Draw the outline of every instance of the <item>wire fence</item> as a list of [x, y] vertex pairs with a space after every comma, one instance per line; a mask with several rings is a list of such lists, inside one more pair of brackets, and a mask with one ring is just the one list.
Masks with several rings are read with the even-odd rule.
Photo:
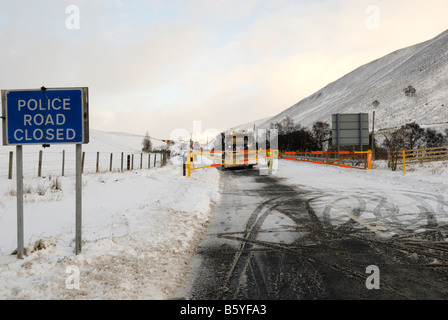
[[[82, 163], [83, 173], [108, 172], [108, 171], [121, 172], [131, 170], [139, 170], [148, 169], [165, 165], [169, 157], [169, 153], [143, 153], [121, 152], [83, 152], [82, 157]], [[33, 177], [60, 176], [74, 176], [76, 172], [75, 152], [63, 150], [61, 151], [41, 151], [35, 152], [23, 152], [23, 176], [28, 178]], [[16, 174], [16, 155], [13, 151], [0, 153], [0, 178], [5, 178], [12, 179]]]

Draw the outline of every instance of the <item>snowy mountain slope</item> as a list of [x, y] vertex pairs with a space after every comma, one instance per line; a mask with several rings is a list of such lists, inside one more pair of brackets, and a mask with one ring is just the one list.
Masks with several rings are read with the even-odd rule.
[[[307, 127], [311, 126], [315, 121], [322, 121], [331, 122], [331, 115], [335, 113], [367, 113], [371, 115], [375, 110], [375, 128], [379, 129], [400, 126], [413, 120], [422, 125], [448, 122], [448, 30], [431, 40], [396, 51], [362, 66], [335, 81], [308, 97], [261, 124], [258, 128], [269, 128], [270, 124], [279, 122], [286, 117], [291, 117], [295, 122]], [[416, 94], [412, 97], [406, 96], [403, 90], [409, 86], [416, 88]], [[372, 102], [379, 101], [379, 105], [375, 107]]]
[[231, 129], [238, 131], [241, 130], [248, 130], [253, 129], [254, 125], [256, 128], [258, 127], [271, 119], [270, 117], [265, 117], [267, 118], [260, 119], [256, 121], [245, 123], [237, 126]]

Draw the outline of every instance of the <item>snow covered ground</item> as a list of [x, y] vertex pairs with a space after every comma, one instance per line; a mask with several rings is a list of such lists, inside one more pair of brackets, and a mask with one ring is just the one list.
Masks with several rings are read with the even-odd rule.
[[[6, 174], [0, 174], [0, 299], [166, 299], [174, 296], [178, 287], [183, 284], [191, 255], [208, 223], [213, 205], [219, 198], [219, 173], [216, 169], [196, 171], [192, 178], [183, 177], [180, 159], [173, 158], [166, 167], [161, 167], [158, 156], [156, 168], [151, 163], [151, 168], [124, 172], [103, 170], [99, 173], [89, 170], [83, 175], [82, 254], [75, 256], [74, 251], [75, 221], [75, 183], [74, 172], [67, 170], [65, 177], [60, 177], [60, 157], [62, 150], [74, 151], [74, 146], [63, 146], [53, 145], [44, 151], [44, 163], [55, 164], [55, 169], [43, 167], [43, 178], [38, 178], [34, 167], [40, 146], [24, 146], [24, 166], [30, 170], [24, 179], [24, 239], [27, 255], [22, 261], [10, 254], [17, 248], [16, 213], [16, 182], [14, 169], [13, 180], [8, 180]], [[140, 152], [143, 136], [91, 130], [91, 141], [82, 147], [87, 153]], [[0, 154], [4, 156], [0, 164], [0, 172], [7, 172], [7, 155], [14, 147], [3, 147]], [[165, 143], [154, 139], [153, 146], [157, 147]]]
[[[24, 212], [26, 257], [21, 260], [11, 254], [16, 247], [16, 212], [15, 181], [0, 177], [0, 299], [170, 299], [177, 298], [187, 280], [193, 254], [210, 221], [213, 206], [220, 198], [220, 171], [213, 168], [193, 172], [191, 178], [183, 177], [179, 159], [173, 158], [168, 166], [123, 172], [88, 173], [83, 175], [83, 241], [81, 254], [74, 255], [75, 211], [75, 181], [73, 176], [62, 177], [26, 178], [24, 182], [26, 191]], [[310, 203], [319, 218], [330, 217], [333, 226], [354, 217], [363, 225], [383, 237], [397, 236], [407, 231], [418, 236], [448, 224], [448, 162], [438, 162], [408, 166], [406, 176], [399, 169], [394, 172], [387, 169], [385, 162], [377, 161], [372, 171], [366, 171], [280, 160], [275, 174], [289, 184], [294, 184], [316, 195]], [[448, 240], [446, 230], [441, 234], [443, 242]]]
[[333, 226], [341, 224], [350, 219], [355, 220], [361, 226], [369, 229], [384, 238], [399, 237], [413, 237], [437, 240], [448, 241], [448, 161], [408, 165], [404, 174], [400, 166], [394, 173], [388, 169], [386, 161], [376, 161], [371, 171], [351, 169], [300, 162], [280, 160], [276, 176], [286, 179], [288, 184], [294, 184], [305, 190], [309, 191], [308, 196], [312, 198], [310, 205], [321, 220], [330, 219]]
[[[197, 171], [191, 179], [183, 177], [181, 166], [169, 165], [165, 167], [119, 173], [87, 174], [83, 176], [83, 244], [82, 253], [76, 256], [74, 252], [75, 211], [74, 177], [59, 178], [60, 190], [51, 189], [54, 180], [38, 178], [26, 179], [24, 184], [31, 189], [25, 198], [24, 218], [25, 230], [25, 245], [28, 249], [28, 254], [22, 261], [10, 253], [16, 248], [16, 198], [11, 191], [15, 186], [7, 180], [2, 180], [0, 194], [0, 299], [160, 299], [173, 298], [177, 288], [183, 284], [191, 255], [210, 218], [211, 208], [218, 198], [219, 173], [216, 169]], [[79, 288], [73, 288], [76, 284], [74, 277], [79, 270]], [[47, 190], [43, 195], [38, 195], [38, 190]]]

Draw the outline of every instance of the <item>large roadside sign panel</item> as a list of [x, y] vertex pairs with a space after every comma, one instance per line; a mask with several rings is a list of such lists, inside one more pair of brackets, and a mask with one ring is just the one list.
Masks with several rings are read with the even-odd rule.
[[25, 90], [2, 90], [3, 128], [3, 145], [51, 144], [85, 144], [89, 142], [88, 113], [88, 88], [62, 88], [50, 89], [41, 88], [43, 89]]
[[366, 113], [361, 113], [357, 114], [332, 114], [332, 144], [342, 146], [369, 145], [369, 115]]

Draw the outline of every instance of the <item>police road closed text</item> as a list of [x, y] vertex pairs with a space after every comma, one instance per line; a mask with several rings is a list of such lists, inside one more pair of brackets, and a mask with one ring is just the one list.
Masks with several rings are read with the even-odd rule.
[[7, 144], [30, 144], [73, 143], [83, 143], [83, 93], [81, 89], [60, 89], [50, 90], [43, 91], [38, 90], [30, 91], [11, 91], [6, 93]]
[[[46, 106], [42, 99], [38, 100], [34, 99], [25, 100], [21, 99], [18, 100], [18, 111], [21, 112], [23, 108], [28, 109], [25, 111], [38, 111], [57, 110], [55, 111], [64, 110], [71, 110], [70, 103], [71, 99], [69, 98], [63, 99], [56, 98], [52, 99], [47, 99]], [[41, 126], [47, 127], [50, 125], [55, 126], [53, 125], [61, 126], [66, 123], [66, 115], [63, 113], [54, 114], [50, 113], [46, 115], [39, 113], [32, 114], [28, 113], [24, 113], [23, 122], [24, 127], [32, 128], [36, 126], [40, 127]], [[44, 130], [38, 128], [30, 132], [26, 129], [16, 129], [14, 132], [14, 136], [15, 140], [20, 141], [42, 140], [44, 137]], [[49, 128], [45, 130], [46, 139], [50, 141], [55, 140], [65, 140], [64, 135], [67, 140], [73, 140], [75, 137], [75, 131], [72, 129], [57, 129]]]

